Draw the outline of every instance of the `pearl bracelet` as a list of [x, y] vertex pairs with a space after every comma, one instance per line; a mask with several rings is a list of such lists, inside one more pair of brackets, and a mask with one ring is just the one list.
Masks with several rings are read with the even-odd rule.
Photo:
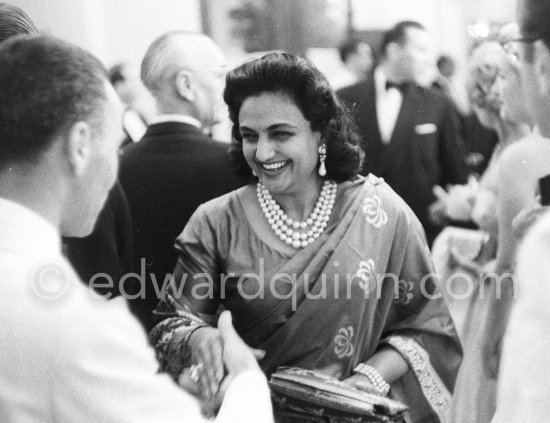
[[390, 385], [386, 382], [378, 371], [373, 367], [364, 363], [360, 363], [357, 367], [354, 368], [354, 372], [362, 375], [367, 377], [372, 384], [378, 391], [381, 396], [385, 396], [389, 393], [390, 389]]

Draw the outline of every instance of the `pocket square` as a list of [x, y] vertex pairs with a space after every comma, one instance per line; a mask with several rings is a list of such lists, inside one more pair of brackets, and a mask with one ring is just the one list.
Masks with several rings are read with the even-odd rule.
[[427, 123], [425, 124], [420, 124], [415, 126], [415, 132], [420, 135], [424, 135], [429, 134], [436, 132], [437, 128], [436, 124], [431, 123]]

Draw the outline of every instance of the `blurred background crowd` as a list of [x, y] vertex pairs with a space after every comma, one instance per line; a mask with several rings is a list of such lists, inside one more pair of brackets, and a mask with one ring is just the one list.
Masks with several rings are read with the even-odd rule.
[[[335, 88], [354, 82], [357, 74], [365, 73], [380, 54], [379, 47], [383, 32], [400, 20], [415, 20], [420, 22], [433, 34], [435, 51], [443, 76], [451, 82], [453, 95], [464, 112], [468, 110], [464, 84], [466, 59], [473, 45], [481, 40], [494, 34], [500, 24], [513, 20], [514, 5], [512, 0], [500, 0], [495, 3], [476, 0], [461, 1], [457, 0], [423, 0], [412, 3], [405, 0], [393, 0], [382, 3], [372, 0], [280, 0], [233, 0], [221, 2], [210, 0], [182, 0], [141, 1], [137, 7], [131, 0], [112, 2], [102, 0], [91, 2], [85, 0], [37, 2], [30, 0], [17, 0], [12, 3], [27, 11], [41, 31], [73, 42], [91, 51], [108, 67], [125, 66], [120, 75], [126, 75], [120, 89], [126, 92], [122, 95], [137, 108], [146, 120], [154, 114], [154, 106], [147, 91], [140, 88], [139, 67], [148, 45], [160, 35], [172, 30], [185, 30], [204, 33], [212, 38], [224, 52], [231, 68], [252, 53], [280, 49], [309, 58], [324, 72]], [[227, 130], [221, 129], [218, 139], [230, 141]], [[427, 81], [438, 76], [434, 65], [433, 75], [426, 75]], [[353, 45], [359, 41], [363, 42], [357, 50]]]

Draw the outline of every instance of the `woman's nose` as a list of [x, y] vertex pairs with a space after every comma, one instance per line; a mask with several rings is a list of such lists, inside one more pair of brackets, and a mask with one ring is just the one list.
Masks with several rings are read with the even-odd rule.
[[274, 157], [275, 153], [274, 145], [267, 136], [260, 136], [257, 143], [256, 154], [256, 160], [262, 162], [268, 161]]

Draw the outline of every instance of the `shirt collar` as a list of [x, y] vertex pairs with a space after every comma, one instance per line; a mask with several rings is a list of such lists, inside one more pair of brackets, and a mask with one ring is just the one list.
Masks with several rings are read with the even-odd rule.
[[377, 93], [378, 92], [385, 92], [386, 90], [386, 85], [387, 79], [388, 79], [386, 75], [380, 67], [376, 67], [374, 71], [374, 80]]
[[50, 223], [45, 219], [30, 209], [12, 201], [0, 197], [0, 248], [20, 251], [31, 252], [42, 255], [44, 254], [49, 255], [61, 252], [61, 242], [58, 230]]
[[187, 115], [179, 114], [162, 114], [157, 116], [151, 120], [150, 124], [155, 124], [169, 122], [178, 122], [188, 124], [200, 129], [203, 128], [199, 120], [193, 117]]

